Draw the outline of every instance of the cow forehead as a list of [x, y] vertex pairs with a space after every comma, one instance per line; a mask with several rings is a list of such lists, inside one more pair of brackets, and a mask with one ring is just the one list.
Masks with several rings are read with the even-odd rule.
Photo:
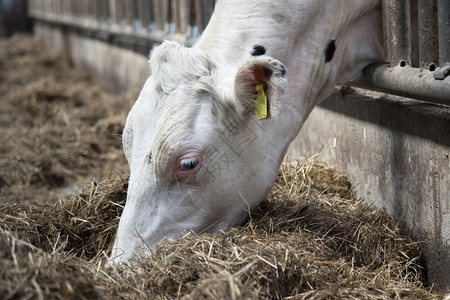
[[213, 85], [213, 75], [215, 74], [216, 66], [210, 56], [200, 49], [196, 48], [186, 48], [175, 42], [166, 41], [154, 50], [151, 55], [150, 64], [152, 73], [153, 83], [156, 89], [166, 93], [169, 93], [181, 85], [194, 85], [200, 82], [206, 84]]
[[215, 131], [220, 130], [220, 125], [215, 117], [212, 107], [221, 107], [221, 103], [231, 96], [223, 92], [225, 80], [218, 80], [219, 72], [216, 65], [203, 50], [183, 47], [174, 42], [164, 42], [152, 52], [150, 63], [152, 72], [141, 93], [136, 109], [133, 109], [134, 129], [140, 143], [135, 143], [135, 158], [141, 160], [143, 156], [152, 157], [155, 168], [155, 172], [161, 175], [166, 172], [173, 159], [191, 150], [200, 152], [211, 140]]
[[210, 139], [216, 127], [210, 107], [212, 96], [208, 92], [191, 89], [184, 85], [176, 87], [169, 93], [162, 91], [158, 91], [151, 84], [146, 86], [149, 90], [143, 94], [139, 104], [134, 111], [135, 115], [132, 117], [134, 120], [135, 141], [134, 146], [135, 159], [141, 161], [145, 157], [151, 157], [155, 168], [156, 177], [165, 176], [169, 170], [173, 160], [184, 154], [191, 152], [201, 152], [204, 146]]

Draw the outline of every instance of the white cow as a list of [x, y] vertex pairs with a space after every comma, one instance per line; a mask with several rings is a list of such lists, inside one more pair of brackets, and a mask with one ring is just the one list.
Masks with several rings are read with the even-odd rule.
[[[381, 60], [382, 54], [381, 35], [381, 6], [378, 0], [257, 0], [220, 0], [205, 31], [193, 48], [185, 48], [174, 42], [166, 41], [152, 52], [150, 62], [152, 74], [146, 82], [137, 101], [129, 114], [123, 136], [124, 151], [130, 167], [130, 176], [127, 200], [119, 225], [111, 257], [113, 262], [125, 262], [149, 252], [146, 248], [154, 248], [161, 240], [179, 237], [186, 231], [214, 233], [245, 222], [251, 209], [259, 205], [272, 186], [287, 149], [311, 111], [320, 101], [330, 94], [335, 83], [351, 80], [369, 63]], [[255, 109], [262, 112], [263, 116], [256, 118]]]

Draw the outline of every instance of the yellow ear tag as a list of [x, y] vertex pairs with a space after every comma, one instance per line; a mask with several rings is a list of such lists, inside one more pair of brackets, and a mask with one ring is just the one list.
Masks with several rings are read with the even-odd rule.
[[255, 110], [255, 114], [256, 120], [264, 119], [267, 118], [268, 114], [267, 101], [267, 97], [264, 91], [264, 89], [263, 84], [259, 84], [255, 86], [255, 87], [258, 92], [257, 98], [256, 99]]

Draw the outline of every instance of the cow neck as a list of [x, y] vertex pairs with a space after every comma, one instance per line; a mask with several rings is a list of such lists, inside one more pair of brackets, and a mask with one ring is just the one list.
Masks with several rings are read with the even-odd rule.
[[[236, 70], [248, 60], [255, 44], [266, 47], [266, 54], [280, 60], [287, 68], [288, 89], [286, 100], [292, 110], [298, 112], [297, 121], [293, 127], [293, 139], [311, 111], [320, 101], [331, 93], [332, 88], [337, 81], [343, 82], [351, 79], [361, 70], [364, 65], [378, 59], [381, 55], [382, 50], [380, 45], [381, 39], [378, 28], [370, 28], [372, 21], [381, 18], [379, 11], [380, 5], [378, 0], [356, 1], [344, 0], [323, 2], [314, 0], [308, 1], [260, 1], [264, 4], [255, 5], [253, 1], [227, 0], [229, 1], [219, 1], [210, 22], [196, 45], [208, 53], [220, 64], [227, 64], [229, 68]], [[331, 40], [335, 42], [336, 49], [331, 61], [325, 63], [325, 51]], [[376, 39], [363, 31], [377, 31]], [[368, 16], [367, 22], [362, 21]], [[367, 47], [357, 47], [363, 44]]]

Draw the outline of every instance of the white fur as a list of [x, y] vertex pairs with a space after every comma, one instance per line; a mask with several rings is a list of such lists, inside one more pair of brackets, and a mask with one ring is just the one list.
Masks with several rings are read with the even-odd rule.
[[[379, 0], [336, 0], [330, 1], [302, 0], [268, 1], [220, 0], [209, 24], [202, 36], [193, 48], [187, 49], [173, 42], [165, 42], [153, 51], [150, 62], [152, 71], [128, 117], [123, 137], [125, 154], [130, 166], [130, 178], [127, 201], [119, 226], [112, 256], [114, 262], [129, 261], [146, 252], [145, 247], [154, 248], [163, 238], [178, 238], [187, 230], [216, 232], [244, 222], [250, 210], [256, 207], [264, 198], [275, 180], [279, 166], [290, 143], [294, 139], [313, 107], [328, 95], [336, 82], [344, 82], [356, 76], [365, 65], [381, 58], [381, 24]], [[256, 121], [252, 113], [253, 85], [247, 74], [255, 66], [262, 66], [273, 74], [267, 83], [271, 118]], [[201, 169], [186, 182], [174, 180], [173, 173], [177, 161], [183, 154], [200, 152], [204, 160]], [[336, 40], [336, 51], [330, 63], [324, 63], [324, 51], [330, 40]], [[249, 56], [255, 44], [263, 45], [267, 50], [266, 55], [255, 57]], [[283, 79], [281, 62], [287, 67], [287, 77]]]

